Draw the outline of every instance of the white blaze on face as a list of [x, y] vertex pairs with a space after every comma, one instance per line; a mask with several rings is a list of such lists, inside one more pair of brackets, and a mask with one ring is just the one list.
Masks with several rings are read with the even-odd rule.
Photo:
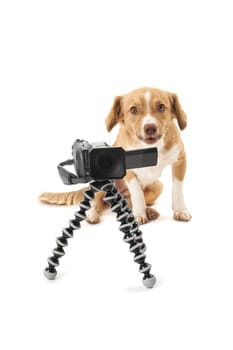
[[148, 91], [143, 95], [145, 96], [146, 106], [146, 113], [145, 117], [144, 117], [142, 122], [141, 131], [142, 135], [144, 135], [144, 126], [150, 124], [154, 124], [156, 127], [156, 122], [155, 118], [151, 116], [150, 111], [150, 97], [151, 95], [149, 91]]
[[149, 91], [148, 91], [143, 95], [145, 96], [146, 106], [146, 113], [149, 114], [150, 112], [150, 97], [151, 95]]

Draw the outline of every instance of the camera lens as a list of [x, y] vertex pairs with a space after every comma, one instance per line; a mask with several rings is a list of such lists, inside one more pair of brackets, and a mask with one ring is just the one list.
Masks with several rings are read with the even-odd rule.
[[91, 177], [94, 179], [116, 179], [123, 178], [126, 172], [125, 163], [124, 152], [122, 148], [112, 147], [97, 148], [92, 149], [90, 153], [90, 163]]
[[112, 168], [113, 164], [113, 157], [111, 155], [107, 155], [105, 156], [100, 156], [98, 160], [98, 164], [100, 168], [107, 170], [110, 170]]

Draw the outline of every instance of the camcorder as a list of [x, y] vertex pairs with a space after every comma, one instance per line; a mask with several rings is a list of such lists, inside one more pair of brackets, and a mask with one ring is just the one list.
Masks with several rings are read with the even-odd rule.
[[[112, 147], [103, 142], [88, 143], [89, 141], [77, 139], [72, 146], [72, 153], [73, 159], [69, 159], [59, 164], [58, 167], [59, 174], [64, 184], [69, 185], [81, 183], [86, 183], [95, 180], [122, 179], [126, 174], [126, 170], [130, 169], [148, 167], [157, 165], [158, 156], [157, 147], [126, 151], [120, 147]], [[68, 166], [74, 166], [75, 174], [68, 171], [65, 167]]]

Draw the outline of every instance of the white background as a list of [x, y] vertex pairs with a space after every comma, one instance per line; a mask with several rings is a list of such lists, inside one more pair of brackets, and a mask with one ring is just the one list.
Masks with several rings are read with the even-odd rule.
[[[84, 1], [4, 1], [0, 3], [0, 47], [1, 185], [0, 320], [0, 349], [149, 349], [167, 350], [216, 349], [232, 350], [233, 293], [232, 270], [233, 265], [232, 242], [232, 86], [233, 72], [232, 35], [233, 31], [231, 1]], [[142, 227], [147, 248], [147, 259], [153, 266], [152, 272], [158, 277], [158, 286], [148, 291], [141, 285], [141, 277], [120, 231], [113, 215], [108, 211], [100, 224], [94, 227], [83, 223], [83, 227], [69, 243], [58, 270], [60, 278], [52, 282], [46, 280], [42, 274], [47, 259], [55, 245], [55, 239], [73, 216], [75, 207], [52, 207], [39, 205], [36, 198], [41, 191], [75, 190], [62, 184], [56, 169], [58, 163], [70, 157], [71, 146], [76, 138], [85, 138], [91, 142], [101, 140], [113, 143], [117, 130], [108, 135], [105, 129], [104, 120], [110, 109], [114, 96], [142, 86], [158, 87], [177, 93], [188, 116], [188, 128], [181, 133], [188, 153], [188, 168], [184, 191], [187, 205], [194, 218], [190, 223], [180, 223], [172, 221], [170, 168], [163, 175], [164, 191], [157, 205], [162, 218]]]

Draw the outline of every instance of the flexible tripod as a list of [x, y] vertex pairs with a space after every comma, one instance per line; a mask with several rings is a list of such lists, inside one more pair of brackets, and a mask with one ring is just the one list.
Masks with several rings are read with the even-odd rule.
[[145, 262], [146, 257], [145, 253], [146, 249], [145, 243], [143, 242], [142, 233], [139, 229], [139, 225], [131, 211], [126, 200], [120, 193], [112, 180], [106, 180], [102, 181], [94, 181], [90, 182], [90, 189], [84, 192], [84, 200], [79, 205], [80, 209], [75, 214], [75, 219], [69, 221], [69, 227], [62, 229], [62, 236], [58, 237], [56, 240], [57, 247], [52, 252], [54, 255], [48, 258], [48, 267], [44, 269], [44, 274], [47, 279], [52, 280], [56, 278], [57, 273], [56, 268], [59, 264], [59, 260], [65, 253], [64, 249], [68, 244], [68, 239], [73, 237], [73, 231], [81, 228], [80, 222], [86, 218], [86, 211], [91, 208], [90, 202], [93, 200], [96, 192], [105, 192], [104, 201], [109, 204], [110, 204], [112, 212], [116, 213], [116, 219], [121, 223], [119, 228], [124, 234], [123, 240], [130, 245], [129, 251], [134, 253], [134, 261], [140, 265], [139, 272], [143, 273], [143, 284], [148, 288], [152, 288], [156, 282], [156, 278], [150, 273], [151, 265]]

